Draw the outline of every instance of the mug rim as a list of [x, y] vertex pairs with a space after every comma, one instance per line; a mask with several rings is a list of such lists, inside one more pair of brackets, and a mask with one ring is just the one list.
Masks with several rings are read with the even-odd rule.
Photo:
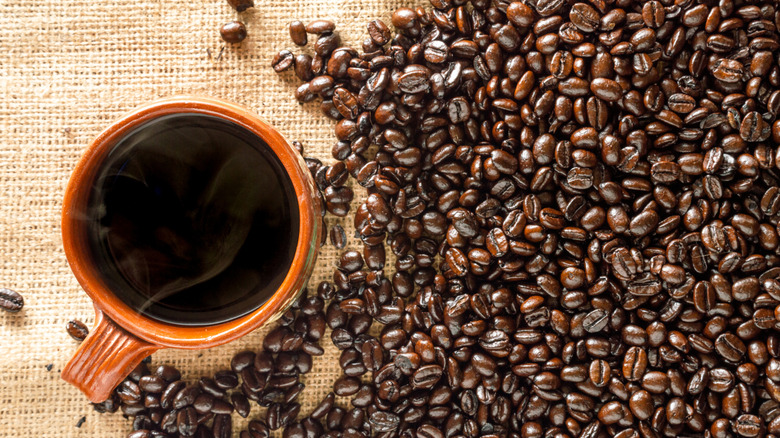
[[[302, 158], [278, 131], [247, 108], [217, 98], [189, 95], [179, 95], [151, 102], [136, 108], [112, 123], [91, 142], [73, 170], [66, 189], [62, 209], [62, 235], [65, 254], [72, 271], [83, 289], [92, 300], [97, 311], [101, 311], [120, 326], [137, 337], [159, 346], [190, 349], [205, 348], [225, 343], [243, 336], [279, 315], [299, 294], [312, 270], [319, 248], [320, 232], [320, 207], [313, 180]], [[99, 275], [97, 267], [91, 263], [87, 244], [77, 212], [87, 204], [93, 181], [105, 155], [120, 141], [135, 129], [152, 120], [168, 115], [186, 113], [210, 115], [235, 123], [262, 139], [280, 161], [295, 191], [299, 213], [299, 225], [298, 238], [292, 262], [282, 283], [266, 302], [248, 314], [225, 322], [210, 325], [190, 326], [170, 324], [142, 315], [126, 304], [109, 289]]]

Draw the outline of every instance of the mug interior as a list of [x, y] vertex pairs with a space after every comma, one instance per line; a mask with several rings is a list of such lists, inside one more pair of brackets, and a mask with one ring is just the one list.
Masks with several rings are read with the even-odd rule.
[[156, 118], [138, 127], [114, 145], [99, 167], [86, 210], [80, 213], [85, 223], [82, 227], [90, 244], [92, 258], [108, 288], [126, 304], [145, 316], [168, 324], [194, 326], [214, 325], [247, 315], [261, 306], [279, 288], [293, 260], [298, 238], [300, 216], [293, 185], [279, 159], [262, 139], [239, 125], [216, 117], [190, 113], [179, 113]]
[[[227, 342], [254, 329], [282, 311], [300, 291], [312, 268], [318, 247], [319, 221], [318, 204], [314, 195], [314, 184], [300, 156], [275, 130], [245, 109], [229, 103], [207, 98], [179, 97], [156, 102], [138, 109], [113, 124], [92, 143], [74, 171], [68, 186], [63, 206], [63, 241], [67, 257], [75, 275], [87, 293], [93, 300], [97, 309], [138, 337], [160, 345], [182, 348], [200, 348]], [[107, 158], [122, 141], [162, 118], [180, 116], [184, 114], [213, 117], [234, 124], [263, 141], [272, 153], [294, 189], [292, 203], [298, 216], [294, 252], [285, 275], [280, 276], [279, 286], [271, 296], [256, 303], [236, 304], [223, 320], [189, 324], [175, 317], [166, 319], [153, 314], [138, 313], [138, 304], [127, 300], [125, 294], [114, 293], [119, 285], [110, 281], [98, 268], [88, 228], [84, 226], [83, 212], [90, 203], [94, 183], [103, 169]]]

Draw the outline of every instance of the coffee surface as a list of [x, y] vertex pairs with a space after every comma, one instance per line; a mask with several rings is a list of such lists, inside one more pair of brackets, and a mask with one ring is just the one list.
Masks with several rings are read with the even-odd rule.
[[179, 114], [156, 119], [140, 127], [114, 146], [101, 167], [91, 194], [85, 218], [89, 223], [89, 239], [93, 257], [109, 288], [127, 304], [148, 317], [178, 325], [208, 325], [224, 322], [246, 314], [260, 307], [276, 290], [283, 280], [293, 259], [298, 238], [299, 219], [294, 189], [280, 162], [265, 143], [243, 127], [215, 117], [193, 114]]

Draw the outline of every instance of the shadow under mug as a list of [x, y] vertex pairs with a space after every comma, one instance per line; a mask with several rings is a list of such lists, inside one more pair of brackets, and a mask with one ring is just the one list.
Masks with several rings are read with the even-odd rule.
[[[63, 201], [62, 234], [65, 253], [74, 275], [94, 304], [96, 314], [95, 325], [62, 372], [62, 378], [80, 389], [93, 403], [108, 399], [113, 389], [147, 356], [160, 348], [203, 349], [230, 342], [275, 319], [284, 312], [302, 290], [313, 268], [318, 251], [321, 232], [321, 208], [316, 187], [304, 161], [278, 132], [247, 109], [235, 104], [213, 98], [192, 96], [178, 96], [153, 102], [135, 109], [111, 125], [92, 142], [72, 173]], [[250, 313], [226, 322], [202, 326], [190, 326], [170, 324], [146, 317], [126, 304], [111, 291], [91, 260], [87, 229], [77, 213], [85, 210], [93, 184], [100, 168], [113, 146], [141, 126], [157, 118], [180, 114], [193, 114], [217, 117], [243, 127], [262, 140], [279, 160], [294, 189], [299, 211], [298, 239], [291, 264], [280, 286], [266, 302]]]

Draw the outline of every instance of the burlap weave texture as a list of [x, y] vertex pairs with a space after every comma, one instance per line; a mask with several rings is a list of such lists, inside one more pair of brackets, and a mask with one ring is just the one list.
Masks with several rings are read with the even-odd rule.
[[[77, 390], [60, 380], [59, 373], [77, 346], [63, 329], [68, 320], [76, 317], [91, 325], [95, 317], [91, 304], [72, 275], [64, 255], [60, 233], [61, 198], [72, 169], [90, 140], [121, 114], [152, 99], [184, 93], [196, 93], [231, 100], [253, 109], [289, 139], [303, 141], [308, 153], [330, 163], [333, 123], [320, 114], [318, 104], [298, 105], [292, 97], [297, 81], [291, 73], [276, 75], [268, 65], [275, 51], [292, 46], [286, 26], [291, 19], [327, 18], [336, 21], [343, 40], [358, 47], [365, 34], [365, 22], [378, 17], [389, 21], [389, 12], [402, 5], [415, 5], [414, 0], [256, 0], [257, 8], [237, 15], [224, 0], [167, 1], [73, 0], [0, 0], [0, 286], [17, 290], [25, 296], [25, 309], [19, 314], [0, 313], [0, 437], [124, 437], [131, 424], [119, 414], [98, 415]], [[174, 364], [191, 380], [229, 366], [230, 356], [243, 348], [258, 348], [266, 330], [260, 330], [236, 342], [206, 351], [164, 350], [154, 355], [154, 363]], [[315, 361], [314, 371], [304, 379], [308, 386], [301, 400], [305, 414], [327, 393], [338, 372], [335, 348], [328, 346], [325, 358]], [[217, 32], [223, 23], [238, 18], [246, 22], [250, 36], [238, 47], [225, 46]], [[329, 277], [338, 251], [326, 245], [310, 282], [312, 286]], [[261, 412], [255, 404], [250, 419]], [[234, 435], [245, 424], [237, 421]], [[349, 220], [342, 221], [351, 236]], [[338, 222], [328, 217], [328, 225]]]

